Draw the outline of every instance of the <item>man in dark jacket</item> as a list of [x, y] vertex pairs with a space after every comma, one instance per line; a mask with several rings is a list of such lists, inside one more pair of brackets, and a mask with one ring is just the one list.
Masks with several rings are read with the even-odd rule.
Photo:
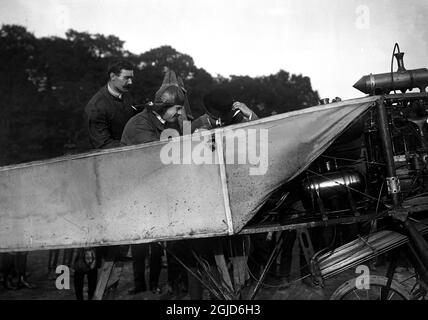
[[129, 91], [133, 83], [134, 74], [132, 64], [126, 61], [120, 60], [110, 64], [108, 68], [108, 75], [109, 79], [108, 83], [99, 90], [91, 99], [88, 103], [85, 109], [88, 121], [89, 140], [92, 146], [97, 149], [119, 147], [123, 129], [130, 118], [137, 113], [137, 108], [133, 106], [132, 100]]
[[[132, 86], [134, 77], [133, 65], [126, 61], [120, 59], [109, 64], [107, 72], [108, 76], [108, 81], [89, 101], [85, 109], [87, 120], [89, 139], [93, 148], [98, 149], [102, 149], [118, 147], [122, 146], [120, 142], [123, 129], [128, 120], [137, 113], [138, 109], [132, 105], [132, 98], [129, 91]], [[98, 247], [96, 253], [97, 267], [101, 266], [101, 256], [107, 261], [113, 261], [112, 269], [120, 274], [122, 268], [116, 262], [123, 258], [121, 252], [124, 248], [120, 246]], [[96, 267], [93, 272], [88, 273], [88, 280], [90, 295], [91, 299], [95, 289], [97, 274]], [[76, 293], [81, 297], [80, 291], [83, 287], [83, 283], [84, 277], [78, 274], [75, 284]], [[99, 290], [104, 293], [104, 288]]]
[[221, 85], [218, 85], [203, 97], [203, 102], [206, 113], [195, 120], [191, 123], [192, 132], [202, 129], [210, 130], [219, 127], [223, 127], [229, 125], [246, 122], [258, 119], [258, 116], [249, 108], [244, 103], [237, 101], [235, 101], [229, 91]]

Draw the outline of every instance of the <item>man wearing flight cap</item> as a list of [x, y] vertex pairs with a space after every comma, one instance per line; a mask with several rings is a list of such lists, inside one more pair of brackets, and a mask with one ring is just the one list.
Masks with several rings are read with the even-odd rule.
[[147, 104], [145, 110], [131, 118], [125, 126], [122, 136], [121, 142], [126, 145], [133, 145], [155, 141], [159, 141], [162, 131], [168, 128], [177, 129], [180, 133], [182, 130], [182, 121], [191, 118], [190, 111], [185, 90], [180, 77], [177, 78], [174, 71], [170, 70], [165, 75], [162, 85], [155, 95], [154, 102]]
[[[190, 109], [183, 83], [181, 78], [177, 77], [173, 70], [169, 70], [165, 75], [163, 82], [159, 90], [156, 92], [154, 102], [147, 104], [146, 108], [140, 113], [131, 118], [125, 126], [122, 136], [121, 143], [127, 145], [132, 145], [151, 142], [160, 140], [162, 131], [170, 127], [182, 133], [182, 121], [190, 118]], [[135, 288], [130, 291], [131, 294], [145, 291], [145, 260], [150, 248], [150, 289], [156, 293], [160, 293], [158, 286], [159, 275], [161, 266], [162, 249], [157, 243], [145, 244], [132, 245], [131, 249], [134, 260], [133, 264]], [[168, 276], [171, 287], [179, 274], [172, 274], [171, 271], [178, 273], [180, 268], [175, 265], [175, 261], [171, 261], [171, 257], [167, 256], [168, 260]], [[175, 242], [171, 242], [167, 245], [173, 248], [169, 249], [174, 251], [174, 247], [180, 247]], [[173, 271], [173, 264], [175, 268]]]

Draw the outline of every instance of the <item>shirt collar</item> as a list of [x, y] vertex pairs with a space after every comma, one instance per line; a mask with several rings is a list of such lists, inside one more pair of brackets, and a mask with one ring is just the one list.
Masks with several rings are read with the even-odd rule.
[[114, 97], [118, 99], [122, 100], [123, 96], [124, 95], [118, 92], [118, 91], [111, 87], [109, 83], [107, 85], [108, 92]]

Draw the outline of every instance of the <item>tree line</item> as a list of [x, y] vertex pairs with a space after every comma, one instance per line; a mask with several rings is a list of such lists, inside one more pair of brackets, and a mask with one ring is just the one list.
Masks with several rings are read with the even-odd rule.
[[134, 86], [132, 90], [133, 97], [137, 103], [144, 103], [151, 100], [162, 82], [165, 71], [171, 69], [183, 78], [188, 94], [193, 115], [197, 117], [204, 113], [202, 97], [215, 83], [225, 83], [235, 99], [244, 102], [262, 117], [316, 105], [319, 98], [317, 92], [312, 89], [310, 78], [300, 75], [291, 74], [283, 70], [271, 75], [254, 78], [247, 76], [214, 77], [205, 70], [196, 66], [192, 57], [165, 45], [140, 54], [135, 54], [123, 49], [124, 41], [113, 35], [92, 34], [69, 29], [64, 38], [54, 36], [37, 38], [23, 26], [15, 25], [2, 25], [0, 35], [0, 165], [6, 165], [61, 156], [71, 148], [80, 153], [90, 148], [85, 126], [84, 107], [96, 91], [105, 84], [108, 78], [106, 70], [109, 62], [114, 59], [124, 58], [136, 65]]

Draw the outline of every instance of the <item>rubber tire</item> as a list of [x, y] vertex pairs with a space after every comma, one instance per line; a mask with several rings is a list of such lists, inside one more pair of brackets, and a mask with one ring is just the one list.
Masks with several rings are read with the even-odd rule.
[[[330, 300], [342, 300], [348, 293], [356, 288], [355, 284], [356, 284], [357, 277], [347, 281], [337, 288], [333, 293], [330, 298]], [[394, 291], [403, 297], [403, 300], [410, 300], [411, 298], [409, 292], [405, 288], [405, 287], [396, 281], [392, 279], [390, 290]], [[388, 279], [387, 277], [374, 275], [370, 275], [370, 285], [376, 285], [381, 287], [385, 287], [387, 283]]]

